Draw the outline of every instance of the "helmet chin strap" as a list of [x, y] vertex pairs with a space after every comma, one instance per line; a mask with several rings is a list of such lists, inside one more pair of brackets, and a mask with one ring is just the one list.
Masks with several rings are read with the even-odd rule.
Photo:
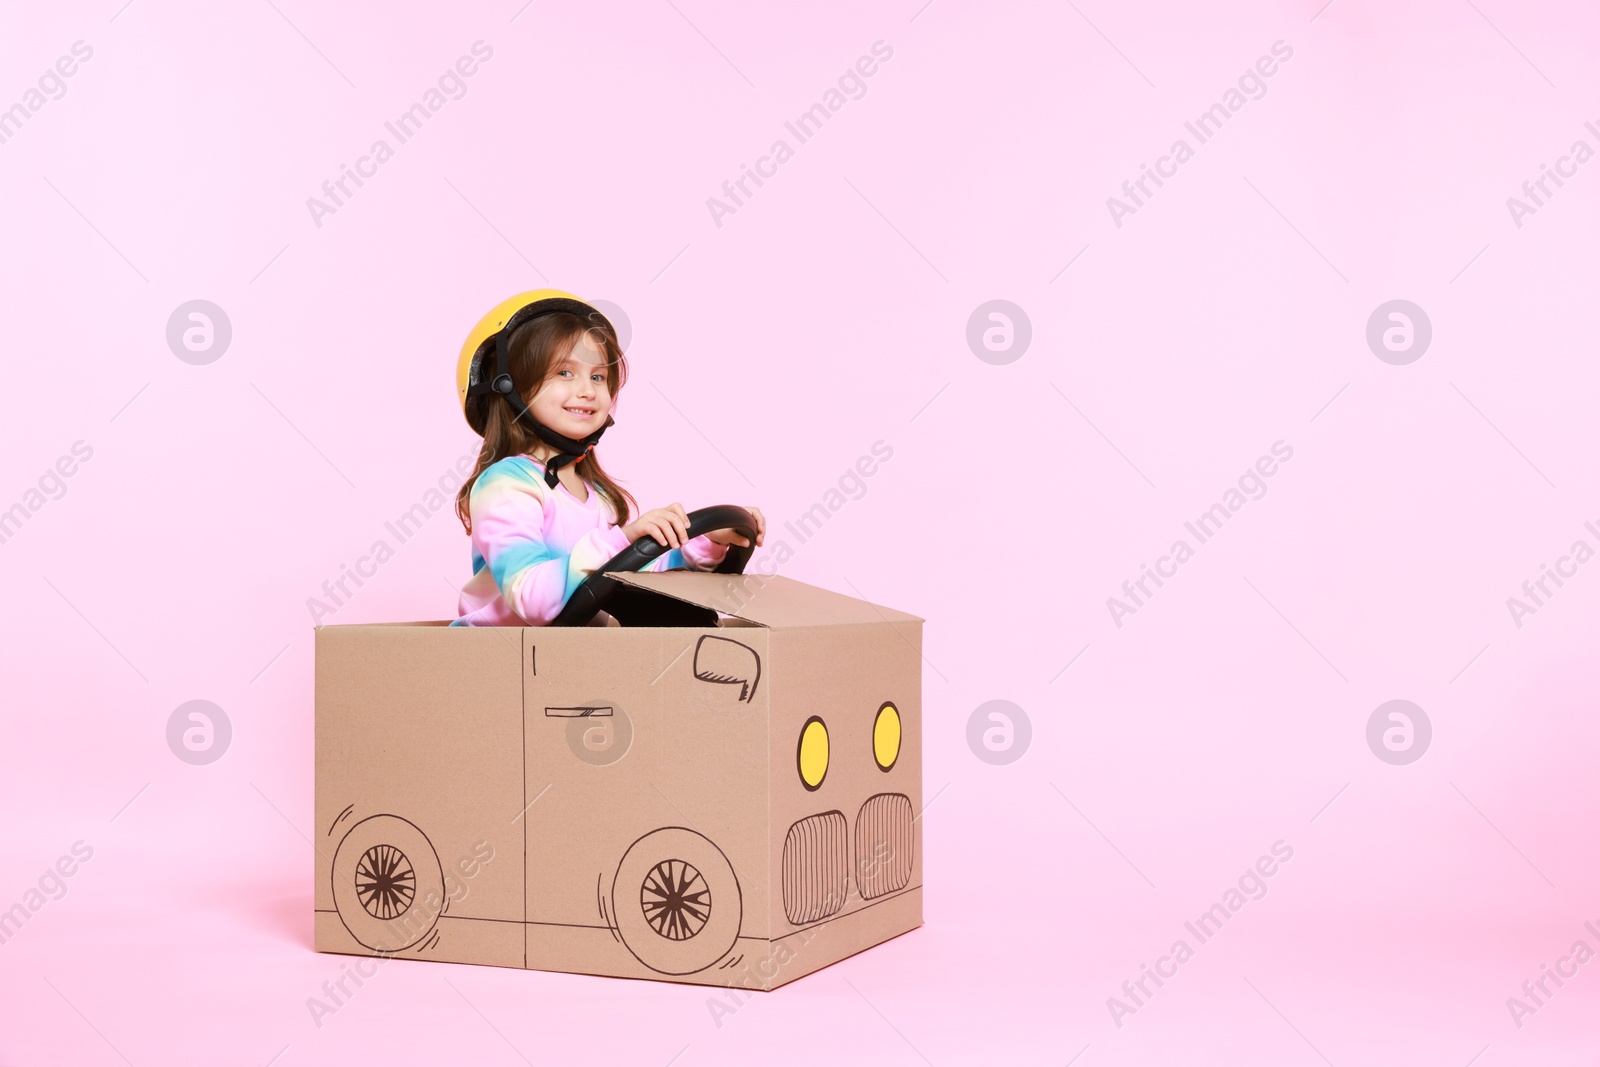
[[559, 451], [546, 462], [544, 479], [550, 488], [555, 488], [559, 482], [558, 471], [563, 467], [577, 462], [590, 453], [607, 428], [614, 424], [614, 418], [608, 414], [605, 423], [593, 432], [581, 438], [574, 438], [561, 434], [538, 420], [527, 406], [510, 376], [506, 331], [502, 330], [496, 338], [496, 375], [490, 385], [492, 390], [506, 397], [516, 419], [524, 420], [542, 441]]

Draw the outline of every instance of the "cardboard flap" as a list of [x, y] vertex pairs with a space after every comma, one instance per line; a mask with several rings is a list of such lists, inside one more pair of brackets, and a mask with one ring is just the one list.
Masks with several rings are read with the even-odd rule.
[[873, 623], [901, 623], [924, 622], [920, 617], [780, 576], [718, 574], [710, 572], [673, 570], [654, 572], [612, 572], [608, 576], [630, 586], [647, 589], [767, 627], [797, 627]]

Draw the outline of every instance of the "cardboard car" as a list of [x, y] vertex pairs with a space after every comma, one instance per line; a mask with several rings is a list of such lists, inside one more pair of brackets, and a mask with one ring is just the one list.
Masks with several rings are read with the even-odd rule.
[[[644, 537], [590, 578], [598, 625], [457, 628], [440, 621], [317, 626], [315, 633], [316, 797], [315, 947], [317, 951], [414, 958], [771, 990], [922, 923], [921, 618], [780, 576], [742, 575], [750, 547], [730, 547], [728, 571], [630, 571], [661, 548]], [[690, 513], [690, 536], [731, 523], [720, 508]]]

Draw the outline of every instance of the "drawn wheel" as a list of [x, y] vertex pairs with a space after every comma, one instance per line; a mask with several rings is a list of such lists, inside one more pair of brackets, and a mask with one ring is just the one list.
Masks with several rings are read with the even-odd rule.
[[415, 896], [415, 872], [407, 857], [394, 846], [385, 844], [374, 846], [366, 851], [357, 865], [355, 877], [358, 899], [368, 913], [381, 920], [391, 920], [410, 908]]
[[732, 867], [724, 854], [707, 837], [682, 827], [668, 827], [650, 832], [633, 843], [621, 859], [612, 890], [612, 905], [618, 932], [627, 948], [645, 966], [662, 974], [683, 975], [703, 970], [725, 957], [737, 940], [742, 920], [742, 894]]
[[646, 920], [657, 934], [670, 940], [682, 941], [697, 935], [710, 918], [711, 900], [710, 890], [700, 872], [685, 861], [670, 859], [657, 864], [646, 876], [640, 892], [640, 901]]
[[393, 815], [375, 815], [354, 824], [340, 842], [331, 867], [335, 907], [346, 929], [360, 944], [375, 951], [396, 953], [418, 942], [431, 931], [444, 904], [442, 868], [428, 838], [412, 822]]

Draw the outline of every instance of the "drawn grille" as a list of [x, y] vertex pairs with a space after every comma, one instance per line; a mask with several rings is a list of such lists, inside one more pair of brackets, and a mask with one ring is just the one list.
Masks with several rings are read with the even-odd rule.
[[911, 801], [905, 794], [882, 793], [870, 797], [861, 808], [856, 821], [856, 864], [857, 886], [863, 898], [872, 899], [904, 888], [910, 879], [913, 855], [913, 815]]
[[783, 858], [783, 899], [786, 916], [791, 923], [799, 925], [831, 916], [843, 906], [847, 891], [847, 822], [841, 811], [831, 811], [805, 818], [792, 825], [786, 837]]

